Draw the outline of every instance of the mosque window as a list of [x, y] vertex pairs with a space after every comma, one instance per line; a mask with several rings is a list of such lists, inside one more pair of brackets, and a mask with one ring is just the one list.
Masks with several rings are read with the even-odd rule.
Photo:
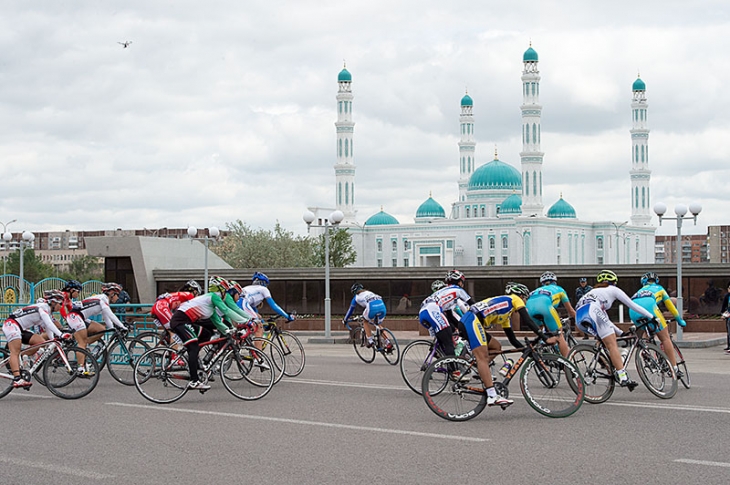
[[536, 125], [537, 124], [533, 123], [532, 130], [532, 138], [533, 144], [537, 143], [537, 134]]
[[382, 240], [378, 239], [376, 242], [377, 252], [382, 252], [383, 247]]
[[495, 264], [495, 258], [494, 256], [490, 256], [488, 261], [488, 265], [490, 266], [494, 266]]
[[640, 153], [641, 151], [641, 161], [644, 162], [645, 160], [644, 147], [642, 144], [641, 148]]
[[538, 97], [540, 93], [540, 86], [538, 82], [536, 85], [536, 90]]
[[349, 184], [347, 183], [345, 183], [345, 204], [348, 205], [350, 204], [349, 193]]
[[494, 250], [495, 248], [495, 238], [492, 236], [490, 236], [489, 239], [489, 248], [490, 250]]
[[352, 140], [350, 140], [350, 155], [353, 156], [354, 156], [354, 141]]
[[529, 188], [529, 172], [525, 172], [525, 181], [524, 185], [525, 189], [525, 195], [528, 196], [529, 196], [530, 191]]
[[561, 235], [559, 234], [557, 234], [556, 241], [556, 248], [560, 248], [561, 242]]
[[641, 204], [642, 208], [645, 208], [646, 206], [646, 200], [645, 187], [642, 187], [642, 193]]
[[446, 243], [446, 248], [449, 249], [453, 249], [454, 240], [447, 240]]
[[471, 157], [468, 157], [467, 160], [467, 168], [468, 172], [471, 172], [472, 168], [472, 161]]
[[477, 266], [482, 266], [483, 264], [483, 258], [480, 256], [478, 256], [477, 259]]
[[486, 217], [486, 210], [485, 206], [481, 206], [481, 217]]
[[537, 182], [536, 171], [533, 171], [533, 195], [537, 195], [538, 191], [537, 190]]
[[355, 189], [354, 184], [354, 182], [350, 184], [351, 186], [351, 203], [353, 204], [355, 203], [354, 196]]
[[538, 143], [541, 143], [541, 125], [538, 125]]
[[502, 249], [508, 249], [508, 238], [505, 234], [501, 239], [502, 243]]
[[639, 198], [638, 187], [635, 187], [634, 201], [634, 205], [637, 209], [638, 208]]
[[342, 184], [343, 183], [339, 182], [337, 188], [338, 204], [342, 204]]
[[502, 265], [507, 266], [509, 264], [508, 260], [508, 256], [502, 256]]
[[341, 114], [343, 110], [342, 105], [343, 103], [342, 102], [338, 102], [338, 110]]
[[403, 267], [409, 267], [409, 260], [408, 258], [404, 258], [403, 261]]
[[604, 248], [603, 241], [603, 237], [601, 236], [599, 236], [597, 237], [596, 246], [598, 250], [603, 250]]
[[480, 236], [476, 241], [476, 246], [478, 250], [482, 250], [483, 248], [483, 240]]
[[637, 144], [635, 147], [635, 162], [639, 163], [639, 148]]
[[602, 265], [604, 264], [604, 261], [603, 256], [598, 256], [597, 259], [597, 264]]
[[461, 161], [461, 172], [464, 173], [466, 169], [465, 166], [465, 160], [462, 156]]
[[468, 218], [470, 217], [470, 210], [469, 206], [466, 206], [465, 209], [465, 217]]
[[530, 132], [530, 128], [529, 124], [526, 124], [525, 127], [525, 143], [529, 143]]
[[338, 140], [338, 156], [341, 157], [342, 155], [342, 139]]
[[397, 240], [393, 239], [395, 240], [392, 240], [392, 250], [393, 252], [397, 252]]
[[394, 258], [392, 260], [392, 267], [397, 267], [397, 260], [398, 259]]
[[345, 139], [345, 157], [348, 157], [349, 155], [349, 140], [347, 139]]
[[377, 261], [377, 267], [382, 267], [383, 263], [382, 259], [378, 258]]
[[542, 191], [543, 187], [542, 180], [542, 174], [540, 171], [539, 189], [540, 187], [540, 196], [542, 196]]

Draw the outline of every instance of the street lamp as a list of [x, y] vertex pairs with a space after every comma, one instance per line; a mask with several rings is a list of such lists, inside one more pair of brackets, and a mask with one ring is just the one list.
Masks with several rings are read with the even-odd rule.
[[[694, 225], [696, 225], [697, 217], [702, 209], [701, 204], [694, 202], [689, 205], [689, 210], [692, 215], [687, 217], [688, 207], [683, 204], [677, 204], [674, 209], [676, 217], [663, 217], [668, 209], [664, 203], [658, 202], [653, 208], [659, 219], [660, 226], [663, 220], [676, 220], [677, 228], [677, 244], [675, 248], [677, 263], [677, 304], [676, 306], [680, 316], [683, 316], [682, 279], [682, 257], [680, 245], [681, 245], [681, 235], [682, 223], [685, 218], [689, 219], [693, 219]], [[683, 330], [681, 326], [677, 325], [677, 340], [681, 341], [683, 336]]]
[[188, 236], [193, 240], [203, 240], [205, 248], [204, 263], [204, 283], [203, 288], [207, 288], [208, 282], [208, 260], [209, 240], [216, 240], [220, 234], [219, 230], [216, 226], [212, 226], [207, 229], [208, 234], [203, 236], [202, 238], [196, 238], [198, 230], [195, 226], [190, 226], [187, 230]]
[[9, 251], [8, 243], [12, 240], [12, 234], [7, 231], [7, 226], [12, 223], [17, 222], [17, 219], [14, 219], [6, 223], [0, 222], [3, 226], [2, 237], [3, 241], [6, 243], [5, 254], [3, 257], [3, 274], [7, 273], [6, 272], [6, 267], [7, 255]]
[[316, 215], [310, 211], [306, 211], [303, 216], [304, 221], [308, 227], [308, 232], [311, 227], [322, 227], [325, 231], [325, 297], [324, 301], [325, 321], [325, 338], [331, 338], [331, 310], [330, 287], [330, 263], [329, 259], [330, 243], [330, 227], [337, 226], [341, 223], [345, 216], [342, 211], [334, 210], [330, 215], [328, 220], [325, 220], [323, 225], [317, 225], [313, 224]]
[[23, 303], [25, 299], [24, 290], [24, 250], [25, 246], [32, 246], [35, 236], [32, 232], [28, 231], [24, 231], [22, 234], [22, 239], [20, 242], [20, 250], [19, 285], [19, 303]]
[[616, 240], [616, 264], [619, 264], [620, 260], [619, 245], [619, 233], [620, 229], [628, 224], [628, 221], [624, 221], [623, 223], [619, 224], [612, 222], [611, 223], [615, 230]]
[[522, 265], [526, 265], [526, 251], [524, 238], [525, 236], [525, 232], [520, 232], [519, 230], [515, 230], [515, 233], [520, 237], [522, 245]]

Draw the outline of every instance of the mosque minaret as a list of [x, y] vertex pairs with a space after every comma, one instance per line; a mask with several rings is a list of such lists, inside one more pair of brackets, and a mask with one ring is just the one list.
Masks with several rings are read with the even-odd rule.
[[632, 87], [632, 127], [630, 131], [632, 144], [632, 162], [630, 174], [631, 182], [631, 224], [639, 226], [650, 225], [652, 217], [650, 206], [650, 179], [648, 141], [649, 134], [648, 123], [648, 106], [646, 98], [646, 86], [643, 80], [638, 76]]

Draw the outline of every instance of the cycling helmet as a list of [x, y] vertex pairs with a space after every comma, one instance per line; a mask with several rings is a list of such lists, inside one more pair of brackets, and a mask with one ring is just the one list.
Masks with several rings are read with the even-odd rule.
[[203, 291], [200, 285], [194, 280], [189, 280], [181, 287], [180, 291], [195, 293], [200, 296], [203, 292]]
[[355, 283], [351, 286], [351, 290], [352, 294], [355, 294], [360, 291], [364, 289], [364, 287], [362, 284], [358, 283]]
[[55, 303], [62, 304], [65, 298], [65, 294], [60, 290], [46, 290], [43, 295], [43, 299], [48, 303]]
[[583, 277], [582, 277], [580, 278], [579, 279], [579, 283], [586, 282], [587, 282], [587, 278]]
[[442, 280], [436, 280], [431, 284], [431, 288], [432, 292], [435, 292], [444, 287], [448, 285]]
[[458, 270], [454, 269], [454, 270], [449, 271], [444, 279], [445, 282], [449, 284], [457, 284], [459, 281], [464, 282], [465, 278], [464, 274]]
[[80, 282], [76, 280], [68, 280], [62, 290], [62, 291], [69, 292], [72, 290], [75, 290], [82, 291], [82, 286]]
[[243, 288], [240, 284], [233, 280], [232, 280], [229, 282], [232, 288], [236, 290], [237, 293], [242, 296], [243, 294]]
[[259, 272], [255, 272], [252, 277], [252, 284], [260, 285], [265, 287], [269, 285], [269, 278], [263, 273]]
[[227, 291], [230, 287], [229, 282], [223, 278], [219, 276], [213, 276], [209, 279], [208, 290], [210, 292], [223, 292]]
[[509, 295], [514, 294], [521, 297], [525, 297], [529, 296], [529, 289], [524, 285], [519, 283], [513, 282], [508, 282], [505, 289], [505, 293]]
[[642, 286], [647, 284], [649, 281], [653, 281], [653, 282], [658, 284], [659, 283], [659, 279], [658, 275], [654, 272], [648, 272], [641, 276], [641, 282]]
[[545, 271], [540, 278], [540, 282], [541, 284], [545, 284], [549, 282], [552, 282], [557, 283], [557, 277], [554, 273]]
[[123, 290], [123, 288], [120, 284], [112, 282], [108, 282], [101, 285], [101, 291], [106, 294], [107, 293], [114, 292], [118, 294]]
[[597, 283], [604, 283], [602, 282], [611, 283], [615, 283], [619, 280], [617, 276], [612, 270], [603, 270], [597, 275], [596, 279]]

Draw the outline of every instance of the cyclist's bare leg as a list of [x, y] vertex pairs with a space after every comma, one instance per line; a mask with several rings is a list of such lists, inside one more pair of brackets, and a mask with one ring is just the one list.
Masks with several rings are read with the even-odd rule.
[[[491, 363], [495, 359], [497, 355], [501, 353], [502, 349], [501, 343], [495, 338], [490, 338], [487, 346], [488, 350], [488, 363]], [[490, 374], [491, 377], [491, 371]]]
[[[15, 377], [20, 375], [20, 359], [22, 343], [22, 339], [15, 339], [7, 343], [8, 350], [10, 351], [10, 356], [9, 363], [12, 374]], [[30, 339], [29, 344], [30, 346], [42, 344], [45, 340], [41, 335], [33, 334]]]
[[[480, 377], [486, 389], [494, 386], [490, 368], [490, 359], [488, 347], [482, 345], [472, 350], [472, 355], [476, 358], [477, 364], [477, 369]], [[491, 339], [492, 341], [496, 341], [496, 339]]]
[[558, 345], [560, 352], [563, 357], [567, 357], [568, 354], [570, 350], [566, 340], [562, 331], [560, 331], [558, 338]]
[[103, 334], [102, 332], [106, 330], [105, 326], [97, 322], [90, 322], [86, 330], [87, 334], [92, 334], [92, 336], [87, 338], [87, 345], [95, 342], [102, 338]]
[[609, 354], [609, 356], [614, 367], [618, 371], [623, 370], [624, 366], [621, 354], [618, 348], [617, 340], [616, 339], [616, 335], [610, 333], [610, 335], [603, 337], [602, 340]]
[[664, 329], [657, 333], [657, 335], [663, 347], [663, 350], [667, 356], [672, 366], [675, 370], [677, 366], [676, 356], [673, 344], [672, 345], [668, 327], [665, 327]]
[[[89, 340], [88, 337], [88, 330], [85, 328], [81, 330], [78, 330], [73, 334], [79, 348], [86, 349]], [[83, 366], [85, 363], [85, 355], [82, 353], [78, 353], [77, 356], [79, 366]]]

